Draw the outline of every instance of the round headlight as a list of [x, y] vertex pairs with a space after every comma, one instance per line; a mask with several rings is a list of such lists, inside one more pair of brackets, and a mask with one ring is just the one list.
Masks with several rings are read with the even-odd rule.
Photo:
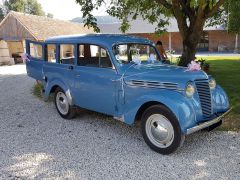
[[195, 92], [195, 89], [193, 85], [192, 84], [188, 84], [186, 88], [185, 92], [187, 96], [188, 97], [192, 97]]
[[215, 79], [211, 79], [209, 82], [209, 86], [211, 90], [214, 90], [216, 87], [216, 83]]

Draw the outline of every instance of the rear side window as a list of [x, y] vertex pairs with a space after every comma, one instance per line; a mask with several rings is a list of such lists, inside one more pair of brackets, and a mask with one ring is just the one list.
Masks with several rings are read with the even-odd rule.
[[37, 59], [42, 60], [43, 58], [43, 50], [42, 45], [33, 43], [30, 43], [30, 56]]
[[56, 63], [56, 45], [54, 44], [48, 44], [47, 47], [47, 61], [52, 63]]
[[74, 52], [74, 45], [68, 44], [61, 44], [60, 47], [60, 64], [74, 64], [74, 57], [75, 59]]
[[78, 46], [78, 52], [79, 50], [78, 57], [78, 62], [77, 62], [79, 66], [86, 66], [95, 67], [108, 68], [112, 68], [112, 64], [106, 49], [96, 45], [83, 44]]

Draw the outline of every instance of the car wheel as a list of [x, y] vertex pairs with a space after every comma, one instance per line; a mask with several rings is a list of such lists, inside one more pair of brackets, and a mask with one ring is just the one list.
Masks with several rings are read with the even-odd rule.
[[145, 141], [148, 146], [153, 150], [161, 154], [167, 155], [172, 153], [178, 149], [182, 144], [184, 142], [185, 136], [182, 132], [179, 124], [177, 119], [173, 113], [166, 107], [162, 105], [154, 105], [145, 110], [145, 111], [142, 116], [141, 126], [142, 130], [142, 134]]
[[57, 110], [61, 117], [65, 118], [66, 119], [70, 119], [74, 117], [76, 113], [76, 109], [72, 106], [70, 105], [67, 97], [65, 93], [61, 88], [57, 88], [55, 92], [54, 101], [55, 99], [55, 105]]

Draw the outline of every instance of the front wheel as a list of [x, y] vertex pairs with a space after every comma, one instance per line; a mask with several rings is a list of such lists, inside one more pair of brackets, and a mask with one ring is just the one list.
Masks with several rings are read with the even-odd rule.
[[154, 105], [145, 110], [142, 117], [142, 122], [141, 126], [142, 130], [142, 134], [145, 141], [151, 149], [161, 154], [167, 155], [172, 153], [178, 149], [182, 144], [184, 142], [185, 136], [182, 134], [180, 126], [175, 116], [169, 109], [162, 105]]
[[71, 119], [75, 116], [76, 112], [76, 109], [72, 106], [70, 105], [67, 97], [65, 93], [61, 88], [57, 88], [55, 92], [54, 101], [55, 99], [55, 105], [57, 110], [61, 117], [65, 118], [66, 119]]

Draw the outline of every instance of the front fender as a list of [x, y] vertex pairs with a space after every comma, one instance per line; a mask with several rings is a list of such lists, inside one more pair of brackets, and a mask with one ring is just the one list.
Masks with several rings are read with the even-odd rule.
[[222, 86], [217, 85], [215, 90], [212, 92], [213, 104], [213, 110], [215, 113], [218, 112], [224, 112], [228, 110], [229, 108], [229, 101], [228, 97], [226, 93], [221, 87]]
[[124, 115], [124, 121], [128, 124], [133, 124], [138, 111], [142, 105], [148, 102], [155, 101], [153, 102], [158, 102], [164, 105], [170, 109], [174, 114], [178, 120], [183, 133], [186, 133], [187, 128], [194, 126], [196, 123], [196, 116], [192, 99], [188, 98], [185, 96], [180, 92], [173, 91], [169, 90], [165, 90], [154, 94], [148, 95], [143, 95], [137, 98], [134, 102], [127, 104], [126, 105], [124, 109], [125, 110]]
[[70, 89], [70, 88], [67, 84], [60, 80], [56, 79], [49, 81], [46, 83], [44, 85], [45, 92], [44, 93], [44, 99], [46, 100], [48, 99], [50, 94], [53, 87], [56, 86], [60, 87], [65, 93], [68, 99], [69, 104], [72, 105], [74, 104]]

